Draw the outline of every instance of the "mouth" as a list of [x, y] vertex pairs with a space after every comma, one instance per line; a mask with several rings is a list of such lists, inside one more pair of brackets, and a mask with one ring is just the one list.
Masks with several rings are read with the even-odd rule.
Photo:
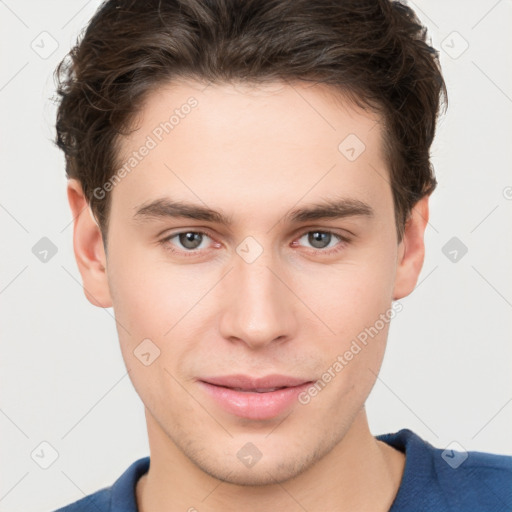
[[231, 389], [235, 391], [237, 391], [249, 393], [251, 392], [262, 393], [272, 392], [280, 389], [284, 389], [288, 386], [269, 388], [257, 388], [251, 389], [253, 388], [247, 389], [234, 387], [222, 386], [217, 386], [219, 387], [223, 387], [226, 389]]
[[232, 375], [228, 376], [207, 378], [197, 381], [215, 404], [230, 414], [248, 419], [259, 420], [272, 419], [288, 410], [297, 400], [299, 394], [315, 381], [280, 375], [274, 375], [258, 378], [242, 375]]

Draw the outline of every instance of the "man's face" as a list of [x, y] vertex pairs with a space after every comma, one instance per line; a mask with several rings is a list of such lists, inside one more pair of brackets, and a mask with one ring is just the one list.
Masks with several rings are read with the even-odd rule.
[[[384, 352], [388, 327], [381, 315], [389, 316], [402, 244], [397, 243], [393, 204], [383, 152], [378, 117], [337, 99], [323, 86], [277, 84], [258, 88], [217, 85], [203, 86], [182, 81], [150, 95], [138, 119], [137, 130], [123, 140], [120, 153], [123, 164], [144, 145], [150, 148], [145, 157], [113, 188], [108, 237], [107, 275], [123, 354], [132, 382], [144, 403], [151, 433], [162, 445], [171, 442], [202, 470], [220, 479], [242, 484], [261, 484], [285, 480], [305, 470], [333, 448], [356, 423], [379, 370]], [[202, 380], [239, 374], [255, 378], [278, 374], [310, 382], [318, 381], [331, 368], [331, 377], [316, 394], [302, 391], [301, 400], [284, 401], [281, 396], [229, 391], [227, 401], [217, 400]], [[231, 222], [226, 225], [218, 219], [171, 217], [164, 201], [185, 203], [219, 212]], [[294, 210], [315, 208], [330, 201], [341, 201], [340, 217], [293, 218]], [[157, 129], [178, 109], [172, 130]], [[374, 326], [365, 343], [352, 344], [364, 330]], [[198, 102], [191, 108], [182, 107], [191, 96]], [[350, 361], [343, 355], [352, 350]]]

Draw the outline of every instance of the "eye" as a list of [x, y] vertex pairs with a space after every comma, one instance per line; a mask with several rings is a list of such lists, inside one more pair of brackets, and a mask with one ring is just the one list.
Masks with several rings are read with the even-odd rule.
[[[179, 252], [184, 254], [189, 253], [192, 255], [199, 250], [208, 248], [203, 243], [206, 238], [211, 238], [205, 232], [197, 231], [184, 231], [178, 233], [172, 234], [163, 239], [161, 242], [164, 246], [172, 252]], [[176, 243], [171, 242], [176, 238]], [[175, 248], [177, 244], [179, 246]]]
[[[170, 252], [179, 254], [185, 256], [194, 256], [200, 254], [202, 250], [208, 249], [207, 239], [213, 240], [208, 234], [202, 231], [184, 231], [171, 234], [159, 242]], [[304, 233], [297, 241], [292, 242], [292, 246], [297, 247], [303, 239], [312, 246], [313, 252], [325, 254], [332, 254], [342, 250], [350, 241], [348, 238], [330, 231], [317, 230], [313, 230]], [[221, 244], [216, 243], [216, 247], [221, 247]]]
[[[309, 231], [303, 234], [299, 239], [299, 241], [305, 239], [307, 243], [311, 244], [313, 248], [317, 251], [327, 254], [335, 253], [344, 248], [349, 241], [348, 238], [330, 231], [313, 230], [315, 231]], [[292, 245], [298, 245], [295, 241]]]

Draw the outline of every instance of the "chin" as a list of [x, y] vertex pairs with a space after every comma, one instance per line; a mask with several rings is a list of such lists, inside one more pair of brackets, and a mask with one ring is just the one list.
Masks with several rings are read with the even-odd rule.
[[[224, 459], [224, 465], [219, 465], [218, 460], [212, 460], [207, 462], [203, 459], [194, 461], [197, 466], [204, 472], [216, 479], [230, 484], [242, 486], [264, 486], [281, 484], [299, 475], [310, 467], [314, 463], [316, 452], [308, 457], [297, 458], [289, 460], [285, 459], [282, 454], [274, 453], [273, 457], [264, 461], [264, 456], [253, 467], [244, 467], [244, 464], [236, 458], [232, 458]], [[225, 462], [231, 460], [231, 464]]]
[[280, 484], [292, 478], [297, 475], [291, 473], [284, 473], [281, 471], [268, 471], [263, 468], [256, 470], [255, 468], [244, 470], [246, 469], [234, 468], [217, 468], [212, 472], [203, 467], [203, 470], [211, 476], [223, 482], [234, 485], [251, 487], [266, 486]]

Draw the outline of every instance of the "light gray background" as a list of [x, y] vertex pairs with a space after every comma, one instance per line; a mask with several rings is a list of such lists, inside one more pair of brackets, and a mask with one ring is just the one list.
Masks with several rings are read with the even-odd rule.
[[[119, 351], [112, 310], [95, 309], [84, 297], [72, 250], [72, 224], [66, 197], [63, 155], [50, 143], [54, 135], [53, 70], [95, 10], [100, 1], [0, 1], [0, 37], [1, 171], [0, 208], [1, 238], [0, 299], [1, 306], [0, 403], [1, 452], [0, 511], [50, 511], [110, 484], [136, 459], [149, 453], [142, 405], [129, 380]], [[512, 11], [511, 0], [424, 1], [410, 2], [430, 31], [434, 46], [441, 49], [441, 61], [451, 100], [447, 115], [441, 121], [432, 154], [439, 184], [431, 202], [431, 221], [426, 233], [427, 256], [417, 290], [402, 302], [404, 309], [391, 324], [390, 341], [382, 370], [367, 405], [372, 433], [377, 434], [407, 427], [442, 449], [455, 440], [466, 449], [512, 454], [512, 350], [511, 346], [512, 270], [512, 176], [510, 171], [512, 160], [512, 68], [510, 60]], [[57, 246], [58, 253], [44, 264], [31, 251], [40, 238], [47, 237]], [[468, 253], [454, 263], [441, 250], [453, 236], [467, 245]], [[39, 444], [46, 440], [58, 453], [58, 459], [45, 470], [39, 465], [51, 462], [51, 450]]]

